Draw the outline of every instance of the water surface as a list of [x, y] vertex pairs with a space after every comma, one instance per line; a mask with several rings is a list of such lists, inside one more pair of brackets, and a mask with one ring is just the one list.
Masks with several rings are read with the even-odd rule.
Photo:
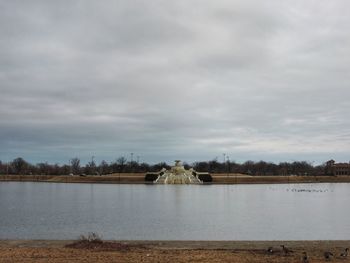
[[74, 239], [87, 232], [97, 232], [107, 239], [140, 240], [346, 240], [350, 239], [350, 184], [346, 183], [250, 185], [137, 185], [91, 184], [38, 183], [26, 182], [0, 182], [0, 239]]

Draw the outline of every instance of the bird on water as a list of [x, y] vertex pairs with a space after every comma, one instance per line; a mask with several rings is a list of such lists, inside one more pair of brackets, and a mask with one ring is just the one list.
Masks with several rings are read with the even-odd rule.
[[294, 252], [283, 245], [281, 245], [284, 255], [289, 255], [287, 254]]

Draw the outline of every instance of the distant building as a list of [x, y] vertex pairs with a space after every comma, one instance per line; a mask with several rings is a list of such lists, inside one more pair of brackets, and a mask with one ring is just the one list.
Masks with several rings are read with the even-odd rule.
[[333, 160], [329, 160], [326, 164], [325, 170], [325, 174], [328, 175], [335, 175], [333, 176], [342, 175], [350, 175], [350, 163], [337, 163]]

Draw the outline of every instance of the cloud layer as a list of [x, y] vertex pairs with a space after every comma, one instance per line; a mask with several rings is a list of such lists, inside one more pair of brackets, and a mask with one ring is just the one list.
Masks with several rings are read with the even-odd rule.
[[189, 161], [212, 159], [225, 153], [233, 160], [242, 161], [247, 159], [277, 161], [302, 159], [319, 162], [332, 158], [342, 161], [350, 160], [350, 87], [350, 33], [350, 4], [348, 0], [325, 1], [257, 1], [186, 1], [43, 1], [0, 1], [0, 160], [6, 160], [21, 156], [31, 161], [67, 162], [72, 157], [79, 156], [85, 161], [93, 155], [99, 160], [112, 160], [119, 156], [134, 153], [143, 161], [154, 162], [181, 159]]

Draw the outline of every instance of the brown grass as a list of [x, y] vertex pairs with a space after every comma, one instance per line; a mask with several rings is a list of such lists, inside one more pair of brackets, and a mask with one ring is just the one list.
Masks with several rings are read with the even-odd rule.
[[[342, 259], [339, 256], [344, 247], [349, 247], [350, 241], [286, 241], [283, 243], [294, 251], [287, 256], [282, 253], [280, 246], [281, 242], [273, 241], [261, 241], [257, 242], [249, 241], [165, 241], [113, 242], [100, 241], [92, 240], [89, 245], [76, 246], [66, 246], [61, 242], [51, 241], [16, 241], [0, 241], [0, 262], [53, 262], [57, 263], [66, 262], [173, 262], [267, 262], [275, 263], [280, 262], [301, 262], [301, 256], [303, 251], [307, 252], [310, 258], [310, 262], [325, 262], [323, 255], [324, 251], [329, 251], [333, 252], [335, 256], [332, 262], [350, 262], [350, 258]], [[265, 249], [271, 245], [276, 251], [272, 254], [268, 254]], [[95, 246], [91, 247], [93, 243]]]
[[350, 176], [253, 176], [230, 174], [222, 175], [224, 174], [213, 174], [213, 183], [224, 184], [254, 184], [265, 183], [269, 184], [278, 183], [311, 183], [332, 182], [350, 182]]

